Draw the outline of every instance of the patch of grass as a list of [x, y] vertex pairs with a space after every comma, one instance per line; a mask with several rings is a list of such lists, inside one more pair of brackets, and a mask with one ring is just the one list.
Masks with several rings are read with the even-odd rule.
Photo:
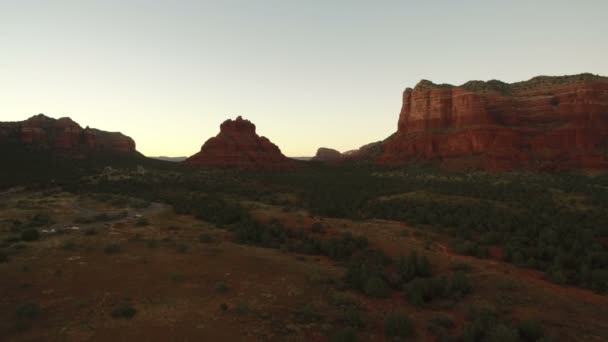
[[119, 318], [130, 319], [134, 317], [137, 311], [129, 302], [123, 302], [117, 305], [112, 309], [111, 316], [115, 318]]

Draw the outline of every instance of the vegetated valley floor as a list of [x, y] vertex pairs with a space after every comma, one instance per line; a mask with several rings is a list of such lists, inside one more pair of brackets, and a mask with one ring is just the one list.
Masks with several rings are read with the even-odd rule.
[[[182, 211], [162, 201], [151, 201], [130, 191], [68, 191], [59, 187], [40, 189], [14, 188], [0, 194], [0, 237], [2, 241], [0, 271], [0, 340], [134, 341], [200, 340], [219, 341], [352, 341], [383, 341], [390, 337], [425, 341], [442, 340], [540, 340], [535, 335], [540, 328], [546, 340], [605, 341], [608, 337], [608, 297], [600, 291], [547, 281], [545, 272], [505, 262], [501, 244], [492, 241], [488, 254], [480, 257], [454, 250], [454, 234], [427, 224], [375, 218], [325, 216], [313, 207], [301, 204], [301, 191], [288, 192], [284, 184], [262, 184], [273, 190], [257, 199], [232, 191], [217, 196], [240, 207], [259, 227], [275, 227], [260, 237], [233, 222], [225, 222]], [[393, 261], [383, 264], [380, 279], [387, 284], [374, 286], [374, 282], [365, 280], [360, 289], [351, 278], [360, 265], [373, 265], [368, 259], [356, 260], [357, 247], [346, 254], [322, 247], [323, 241], [343, 239], [350, 241], [365, 237], [360, 249], [378, 251]], [[421, 272], [406, 279], [399, 259], [414, 255], [429, 261], [432, 275]], [[417, 191], [404, 192], [407, 199], [453, 201], [454, 197]], [[416, 279], [440, 279], [451, 284], [438, 290], [416, 289]], [[558, 201], [587, 208], [588, 198], [560, 193]], [[465, 289], [453, 295], [456, 272], [466, 277]], [[377, 196], [374, 201], [382, 201], [403, 195]], [[285, 237], [276, 229], [292, 232]]]

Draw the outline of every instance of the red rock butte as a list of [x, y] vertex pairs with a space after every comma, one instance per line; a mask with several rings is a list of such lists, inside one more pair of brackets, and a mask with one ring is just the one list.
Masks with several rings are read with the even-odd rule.
[[185, 163], [191, 165], [195, 165], [221, 167], [232, 167], [256, 169], [279, 169], [290, 168], [294, 166], [294, 162], [283, 155], [278, 147], [265, 137], [258, 136], [256, 132], [256, 126], [248, 120], [244, 120], [240, 115], [234, 120], [226, 120], [220, 126], [220, 133], [216, 136], [211, 138], [204, 143], [200, 151], [186, 160]]
[[539, 76], [528, 81], [509, 84], [498, 81], [470, 81], [460, 86], [440, 85], [424, 80], [418, 83], [414, 89], [408, 88], [403, 94], [403, 105], [400, 113], [397, 132], [385, 140], [376, 161], [383, 164], [411, 162], [418, 160], [437, 160], [448, 166], [459, 167], [478, 167], [486, 169], [505, 169], [522, 168], [545, 169], [602, 169], [608, 167], [608, 78], [589, 74], [555, 77]]
[[117, 132], [107, 132], [87, 127], [83, 129], [79, 124], [67, 117], [56, 119], [48, 117], [42, 114], [38, 114], [24, 121], [12, 122], [0, 122], [0, 145], [19, 145], [33, 148], [39, 150], [50, 150], [74, 156], [83, 156], [92, 151], [101, 151], [123, 153], [137, 153], [134, 140], [129, 137]]

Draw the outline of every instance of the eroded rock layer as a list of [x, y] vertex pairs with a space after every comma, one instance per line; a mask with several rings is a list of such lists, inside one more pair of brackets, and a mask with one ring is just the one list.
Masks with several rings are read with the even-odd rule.
[[460, 86], [438, 85], [424, 79], [413, 89], [407, 88], [403, 95], [403, 105], [400, 113], [397, 132], [383, 142], [382, 151], [376, 160], [381, 163], [398, 163], [416, 160], [437, 160], [449, 165], [463, 167], [479, 167], [489, 169], [507, 169], [525, 167], [545, 169], [608, 168], [608, 78], [587, 74], [556, 77], [540, 76], [527, 81], [509, 84], [498, 81], [472, 81]]
[[216, 136], [211, 138], [205, 142], [198, 153], [188, 158], [185, 162], [191, 165], [197, 165], [227, 167], [252, 168], [274, 169], [279, 168], [288, 168], [294, 165], [293, 162], [283, 155], [278, 147], [265, 137], [261, 137], [257, 135], [255, 125], [248, 120], [243, 120], [241, 115], [234, 120], [227, 120], [220, 125], [220, 133]]
[[120, 133], [102, 131], [87, 127], [83, 129], [79, 124], [66, 117], [58, 119], [51, 118], [42, 114], [38, 114], [24, 121], [14, 122], [0, 122], [0, 145], [20, 145], [39, 150], [49, 150], [64, 154], [76, 156], [82, 156], [91, 151], [98, 151], [128, 153], [137, 153], [134, 140]]

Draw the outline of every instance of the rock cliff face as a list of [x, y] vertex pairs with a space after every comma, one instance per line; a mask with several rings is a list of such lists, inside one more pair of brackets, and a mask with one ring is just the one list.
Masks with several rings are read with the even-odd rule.
[[587, 74], [556, 77], [540, 76], [524, 82], [509, 84], [498, 81], [472, 81], [460, 86], [438, 85], [424, 79], [413, 89], [407, 88], [403, 95], [403, 105], [400, 113], [397, 132], [383, 142], [382, 151], [376, 160], [380, 163], [398, 163], [416, 160], [438, 160], [449, 166], [462, 167], [479, 167], [489, 169], [507, 169], [525, 167], [544, 169], [608, 168], [608, 78]]
[[342, 155], [339, 151], [329, 148], [320, 147], [317, 151], [315, 155], [311, 160], [314, 161], [320, 161], [324, 162], [331, 161], [336, 161], [341, 159]]
[[137, 153], [133, 139], [120, 133], [109, 132], [88, 128], [83, 128], [77, 123], [66, 117], [58, 119], [52, 118], [39, 114], [24, 121], [16, 122], [0, 122], [0, 145], [20, 145], [39, 150], [48, 150], [71, 156], [82, 156], [91, 151], [100, 151], [124, 153]]
[[273, 169], [288, 168], [293, 166], [295, 162], [289, 159], [281, 153], [279, 148], [265, 137], [261, 137], [256, 134], [256, 129], [255, 125], [239, 116], [234, 120], [227, 120], [222, 123], [220, 127], [220, 133], [206, 141], [198, 153], [188, 158], [185, 162], [186, 164], [195, 165], [265, 169]]

